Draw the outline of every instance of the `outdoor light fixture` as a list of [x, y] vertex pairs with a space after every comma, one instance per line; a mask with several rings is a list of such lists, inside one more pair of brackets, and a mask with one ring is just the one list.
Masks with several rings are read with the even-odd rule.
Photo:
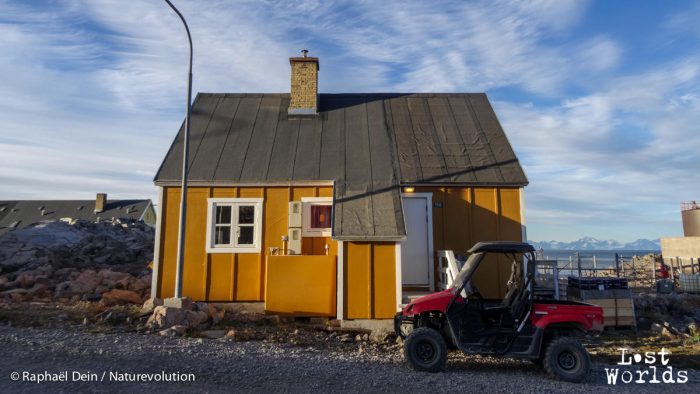
[[415, 191], [415, 187], [404, 187], [403, 190], [403, 192], [408, 193], [413, 193]]

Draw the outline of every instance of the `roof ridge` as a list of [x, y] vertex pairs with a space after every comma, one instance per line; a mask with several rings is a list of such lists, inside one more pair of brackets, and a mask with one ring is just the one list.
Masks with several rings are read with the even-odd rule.
[[[320, 95], [337, 96], [374, 96], [397, 97], [403, 96], [424, 97], [447, 96], [482, 95], [486, 95], [486, 92], [324, 92], [319, 92]], [[290, 92], [198, 92], [197, 94], [199, 95], [215, 97], [251, 97], [274, 96], [289, 96]]]

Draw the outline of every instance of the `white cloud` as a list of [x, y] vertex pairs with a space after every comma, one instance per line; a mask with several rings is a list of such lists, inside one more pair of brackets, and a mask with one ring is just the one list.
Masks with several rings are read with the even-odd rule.
[[620, 228], [634, 228], [646, 222], [650, 223], [636, 234], [629, 234], [627, 241], [643, 235], [652, 238], [667, 234], [676, 234], [680, 231], [678, 205], [679, 201], [694, 199], [700, 179], [697, 169], [697, 154], [700, 150], [696, 124], [700, 124], [700, 101], [696, 94], [700, 81], [695, 58], [661, 65], [657, 70], [609, 80], [598, 92], [574, 99], [564, 100], [559, 106], [539, 108], [529, 104], [498, 102], [496, 108], [513, 143], [520, 154], [532, 183], [528, 189], [529, 213], [535, 225], [547, 225], [551, 228], [598, 224], [618, 233]]
[[590, 39], [578, 46], [577, 55], [578, 60], [577, 63], [583, 65], [583, 67], [590, 68], [596, 71], [604, 71], [615, 67], [619, 64], [622, 54], [622, 50], [617, 42], [606, 37], [601, 36]]
[[[622, 76], [629, 48], [603, 31], [589, 37], [572, 36], [573, 28], [584, 22], [589, 2], [552, 0], [528, 1], [415, 2], [411, 1], [218, 1], [176, 1], [191, 27], [195, 50], [194, 91], [217, 92], [288, 92], [288, 58], [304, 47], [321, 58], [321, 88], [325, 92], [392, 91], [490, 91], [506, 88], [519, 92], [517, 100], [495, 102], [496, 109], [532, 183], [526, 191], [531, 230], [577, 225], [589, 229], [597, 223], [615, 223], [618, 230], [635, 228], [634, 221], [649, 223], [647, 233], [661, 225], [666, 233], [675, 226], [667, 217], [676, 215], [678, 200], [696, 198], [698, 142], [695, 125], [700, 124], [699, 58], [688, 54], [653, 68], [638, 66], [635, 74]], [[7, 99], [0, 103], [0, 166], [0, 198], [54, 197], [89, 198], [98, 190], [122, 197], [154, 196], [151, 180], [182, 120], [186, 78], [187, 44], [180, 20], [162, 1], [125, 3], [115, 0], [58, 2], [40, 7], [32, 3], [0, 1], [0, 74], [8, 76], [0, 86], [0, 94]], [[676, 32], [693, 29], [692, 19], [678, 15]]]

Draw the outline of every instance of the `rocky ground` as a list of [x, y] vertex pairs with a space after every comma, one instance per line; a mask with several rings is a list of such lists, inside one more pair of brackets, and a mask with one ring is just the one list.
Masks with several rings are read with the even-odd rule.
[[0, 236], [0, 298], [8, 302], [52, 302], [101, 301], [107, 305], [127, 304], [131, 303], [140, 304], [150, 295], [151, 274], [148, 266], [152, 259], [154, 230], [141, 222], [124, 222], [115, 220], [98, 223], [79, 221], [71, 223], [51, 221], [10, 232]]
[[[379, 352], [372, 348], [363, 350], [362, 343], [343, 344], [342, 348], [300, 345], [270, 340], [254, 341], [237, 341], [233, 339], [211, 340], [187, 337], [165, 337], [133, 333], [99, 334], [79, 329], [44, 329], [1, 326], [0, 341], [3, 351], [14, 356], [0, 358], [0, 386], [6, 392], [35, 392], [58, 391], [105, 392], [147, 389], [169, 392], [307, 392], [311, 391], [344, 392], [459, 392], [576, 392], [581, 390], [603, 392], [697, 392], [700, 387], [700, 372], [688, 370], [689, 382], [684, 384], [620, 384], [613, 386], [607, 384], [604, 369], [615, 366], [597, 363], [587, 381], [582, 384], [570, 384], [552, 380], [539, 368], [529, 363], [515, 360], [467, 357], [452, 352], [445, 372], [435, 374], [414, 372], [404, 366], [398, 344], [388, 347]], [[35, 382], [24, 380], [47, 373], [58, 374], [68, 370], [67, 381]], [[157, 374], [181, 381], [175, 382], [134, 382], [136, 374]], [[21, 375], [17, 381], [12, 380], [12, 372], [27, 373], [26, 379]], [[75, 373], [82, 373], [84, 378], [91, 381], [73, 381]]]
[[[231, 305], [188, 303], [177, 309], [159, 299], [150, 299], [150, 263], [153, 238], [153, 230], [141, 224], [113, 222], [100, 223], [48, 223], [0, 236], [0, 344], [4, 356], [0, 358], [0, 387], [3, 392], [87, 391], [108, 392], [144, 388], [178, 392], [282, 391], [394, 392], [399, 391], [572, 392], [579, 390], [651, 392], [662, 391], [697, 392], [700, 387], [700, 296], [641, 294], [635, 298], [639, 330], [618, 330], [582, 338], [594, 361], [594, 370], [582, 386], [557, 382], [528, 362], [451, 354], [446, 371], [437, 374], [417, 373], [405, 367], [401, 339], [391, 334], [339, 328], [337, 322], [318, 319], [294, 319], [251, 313]], [[675, 371], [688, 370], [688, 384], [607, 384], [605, 371], [619, 362], [621, 346], [632, 352], [658, 352], [663, 347], [671, 352], [670, 364]], [[137, 373], [143, 378], [188, 378], [179, 382], [134, 382]], [[644, 371], [649, 368], [638, 364], [629, 368]], [[66, 380], [37, 382], [39, 378]], [[14, 381], [13, 372], [21, 374]]]
[[[445, 372], [436, 374], [418, 373], [406, 368], [402, 352], [402, 340], [390, 335], [376, 336], [360, 330], [347, 330], [313, 320], [290, 319], [224, 310], [223, 317], [215, 323], [209, 320], [196, 328], [187, 327], [180, 334], [171, 329], [149, 331], [145, 324], [152, 315], [135, 306], [116, 306], [106, 309], [97, 302], [80, 302], [72, 304], [19, 304], [0, 308], [0, 345], [7, 356], [0, 358], [0, 385], [11, 392], [88, 391], [108, 392], [147, 388], [161, 391], [246, 392], [265, 390], [276, 392], [305, 392], [319, 390], [345, 392], [369, 391], [409, 392], [432, 391], [538, 392], [573, 392], [579, 390], [652, 392], [673, 390], [679, 392], [697, 392], [700, 388], [699, 341], [692, 338], [667, 337], [649, 332], [637, 333], [628, 329], [582, 338], [592, 355], [594, 368], [586, 382], [578, 385], [553, 381], [542, 369], [524, 361], [483, 357], [466, 357], [456, 352], [451, 353]], [[681, 385], [627, 384], [607, 385], [605, 368], [615, 368], [620, 359], [620, 347], [628, 347], [630, 353], [641, 351], [659, 351], [663, 346], [671, 351], [670, 364], [676, 371], [687, 370], [689, 381]], [[166, 374], [193, 374], [195, 382], [136, 382], [118, 380], [162, 371]], [[25, 380], [45, 373], [58, 374], [68, 370], [67, 382], [34, 382]], [[74, 373], [95, 373], [94, 381], [72, 381]], [[13, 382], [12, 372], [27, 373], [27, 377]], [[94, 318], [106, 312], [112, 313], [112, 318]], [[637, 365], [632, 370], [647, 370]], [[659, 380], [662, 368], [658, 362]]]

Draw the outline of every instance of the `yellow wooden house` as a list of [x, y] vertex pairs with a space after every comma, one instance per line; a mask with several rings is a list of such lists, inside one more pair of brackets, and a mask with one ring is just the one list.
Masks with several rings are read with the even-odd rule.
[[[524, 241], [523, 188], [528, 181], [485, 94], [400, 94], [396, 93], [318, 94], [319, 59], [313, 57], [291, 57], [291, 92], [287, 94], [198, 94], [192, 106], [186, 238], [182, 294], [203, 302], [263, 302], [266, 312], [299, 316], [325, 316], [340, 319], [391, 319], [407, 292], [432, 292], [439, 284], [437, 252], [443, 249], [463, 253], [476, 242], [491, 240]], [[154, 179], [159, 192], [153, 287], [153, 296], [168, 297], [174, 294], [181, 176], [183, 132], [181, 128]], [[508, 261], [493, 264], [479, 279], [478, 287], [485, 296], [499, 297], [511, 269]]]

